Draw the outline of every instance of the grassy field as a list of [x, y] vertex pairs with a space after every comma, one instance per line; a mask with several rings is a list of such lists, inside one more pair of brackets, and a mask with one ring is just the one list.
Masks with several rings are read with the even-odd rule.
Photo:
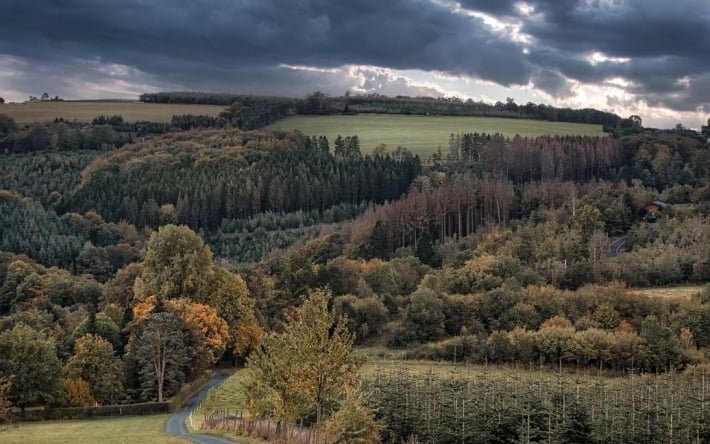
[[0, 105], [0, 113], [7, 114], [19, 123], [43, 122], [52, 121], [59, 117], [69, 121], [90, 122], [99, 115], [121, 115], [126, 122], [145, 121], [170, 122], [173, 115], [189, 114], [217, 116], [226, 108], [223, 106], [201, 105], [165, 104], [155, 104], [135, 102], [111, 101], [81, 102], [69, 101], [65, 102], [50, 102], [16, 103]]
[[702, 292], [706, 285], [683, 285], [683, 286], [649, 288], [632, 289], [632, 292], [641, 295], [650, 297], [671, 298], [677, 298], [688, 299]]
[[378, 115], [364, 114], [352, 116], [295, 116], [280, 120], [271, 125], [270, 128], [297, 129], [308, 135], [326, 135], [331, 145], [338, 135], [347, 136], [358, 135], [362, 152], [370, 152], [379, 144], [386, 144], [391, 151], [401, 145], [425, 158], [435, 152], [440, 145], [445, 154], [448, 149], [449, 134], [467, 132], [499, 133], [512, 137], [517, 134], [521, 136], [558, 135], [604, 135], [601, 125], [595, 125], [520, 119], [493, 118], [483, 117]]
[[0, 442], [4, 444], [52, 444], [56, 443], [93, 444], [97, 443], [106, 444], [146, 443], [169, 444], [186, 444], [191, 442], [165, 433], [164, 427], [169, 415], [149, 415], [151, 416], [129, 417], [73, 421], [58, 421], [35, 423], [25, 423], [18, 426], [5, 426], [6, 430], [0, 432]]

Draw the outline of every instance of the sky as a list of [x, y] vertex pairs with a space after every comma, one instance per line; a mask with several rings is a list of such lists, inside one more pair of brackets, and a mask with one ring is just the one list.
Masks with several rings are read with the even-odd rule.
[[530, 102], [577, 108], [595, 108], [624, 116], [641, 115], [644, 126], [700, 128], [710, 118], [710, 0], [278, 0], [0, 0], [0, 96], [7, 101], [23, 101], [46, 92], [66, 99], [133, 98], [146, 91], [196, 91], [301, 96], [318, 90], [330, 95], [367, 94], [456, 97], [492, 103], [512, 98], [519, 104]]

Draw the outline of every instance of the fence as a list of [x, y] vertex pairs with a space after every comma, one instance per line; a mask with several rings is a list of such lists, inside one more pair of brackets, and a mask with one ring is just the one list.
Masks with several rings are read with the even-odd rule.
[[285, 425], [269, 419], [260, 419], [256, 420], [245, 418], [241, 412], [231, 415], [226, 411], [222, 410], [210, 414], [206, 414], [202, 425], [202, 429], [209, 429], [227, 431], [236, 435], [256, 437], [272, 442], [284, 442], [296, 444], [316, 444], [316, 431], [314, 426], [309, 427], [301, 425]]

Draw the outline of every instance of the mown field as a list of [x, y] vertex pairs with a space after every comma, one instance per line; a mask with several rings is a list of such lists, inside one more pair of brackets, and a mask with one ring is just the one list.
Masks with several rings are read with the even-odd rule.
[[97, 443], [106, 444], [145, 443], [168, 444], [186, 444], [191, 442], [165, 433], [164, 428], [169, 415], [149, 415], [149, 416], [86, 420], [76, 421], [56, 421], [36, 423], [26, 423], [15, 426], [3, 426], [6, 430], [0, 429], [0, 442], [4, 444], [62, 444], [66, 443], [81, 444], [93, 444]]
[[705, 285], [683, 285], [681, 286], [648, 288], [631, 289], [633, 293], [648, 297], [673, 298], [688, 299], [701, 293], [705, 287]]
[[187, 114], [217, 116], [226, 108], [222, 106], [205, 105], [161, 104], [117, 101], [68, 101], [64, 102], [50, 102], [16, 103], [0, 105], [0, 113], [7, 114], [19, 123], [54, 121], [58, 117], [69, 121], [90, 122], [99, 115], [111, 116], [120, 114], [126, 122], [144, 121], [165, 122], [170, 122], [173, 116]]
[[542, 135], [604, 135], [601, 125], [595, 125], [520, 119], [476, 117], [385, 115], [369, 115], [337, 116], [295, 116], [280, 120], [271, 125], [270, 128], [297, 129], [308, 135], [325, 135], [332, 145], [337, 135], [348, 136], [357, 135], [360, 140], [361, 150], [365, 153], [371, 152], [378, 144], [386, 144], [391, 151], [399, 145], [403, 146], [423, 157], [427, 157], [441, 147], [444, 153], [448, 150], [449, 136], [453, 133], [475, 132], [492, 134], [499, 133], [511, 137], [516, 135], [532, 137]]

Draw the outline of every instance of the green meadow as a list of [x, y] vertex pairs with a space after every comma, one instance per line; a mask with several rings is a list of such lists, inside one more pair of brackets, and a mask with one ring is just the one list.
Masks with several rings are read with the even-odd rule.
[[358, 135], [363, 153], [371, 152], [378, 144], [385, 144], [391, 152], [398, 146], [403, 146], [425, 158], [434, 153], [441, 147], [444, 153], [448, 150], [449, 136], [453, 133], [475, 132], [492, 134], [499, 133], [509, 137], [517, 135], [531, 137], [543, 135], [577, 135], [604, 136], [601, 125], [583, 124], [522, 119], [476, 117], [392, 115], [362, 114], [361, 115], [293, 116], [275, 122], [268, 128], [297, 129], [308, 135], [325, 135], [332, 145], [337, 135], [347, 136]]
[[0, 426], [0, 442], [4, 444], [94, 444], [98, 443], [105, 444], [147, 443], [164, 444], [186, 444], [190, 441], [165, 433], [164, 428], [169, 415], [151, 415], [142, 416], [72, 421], [53, 421]]

